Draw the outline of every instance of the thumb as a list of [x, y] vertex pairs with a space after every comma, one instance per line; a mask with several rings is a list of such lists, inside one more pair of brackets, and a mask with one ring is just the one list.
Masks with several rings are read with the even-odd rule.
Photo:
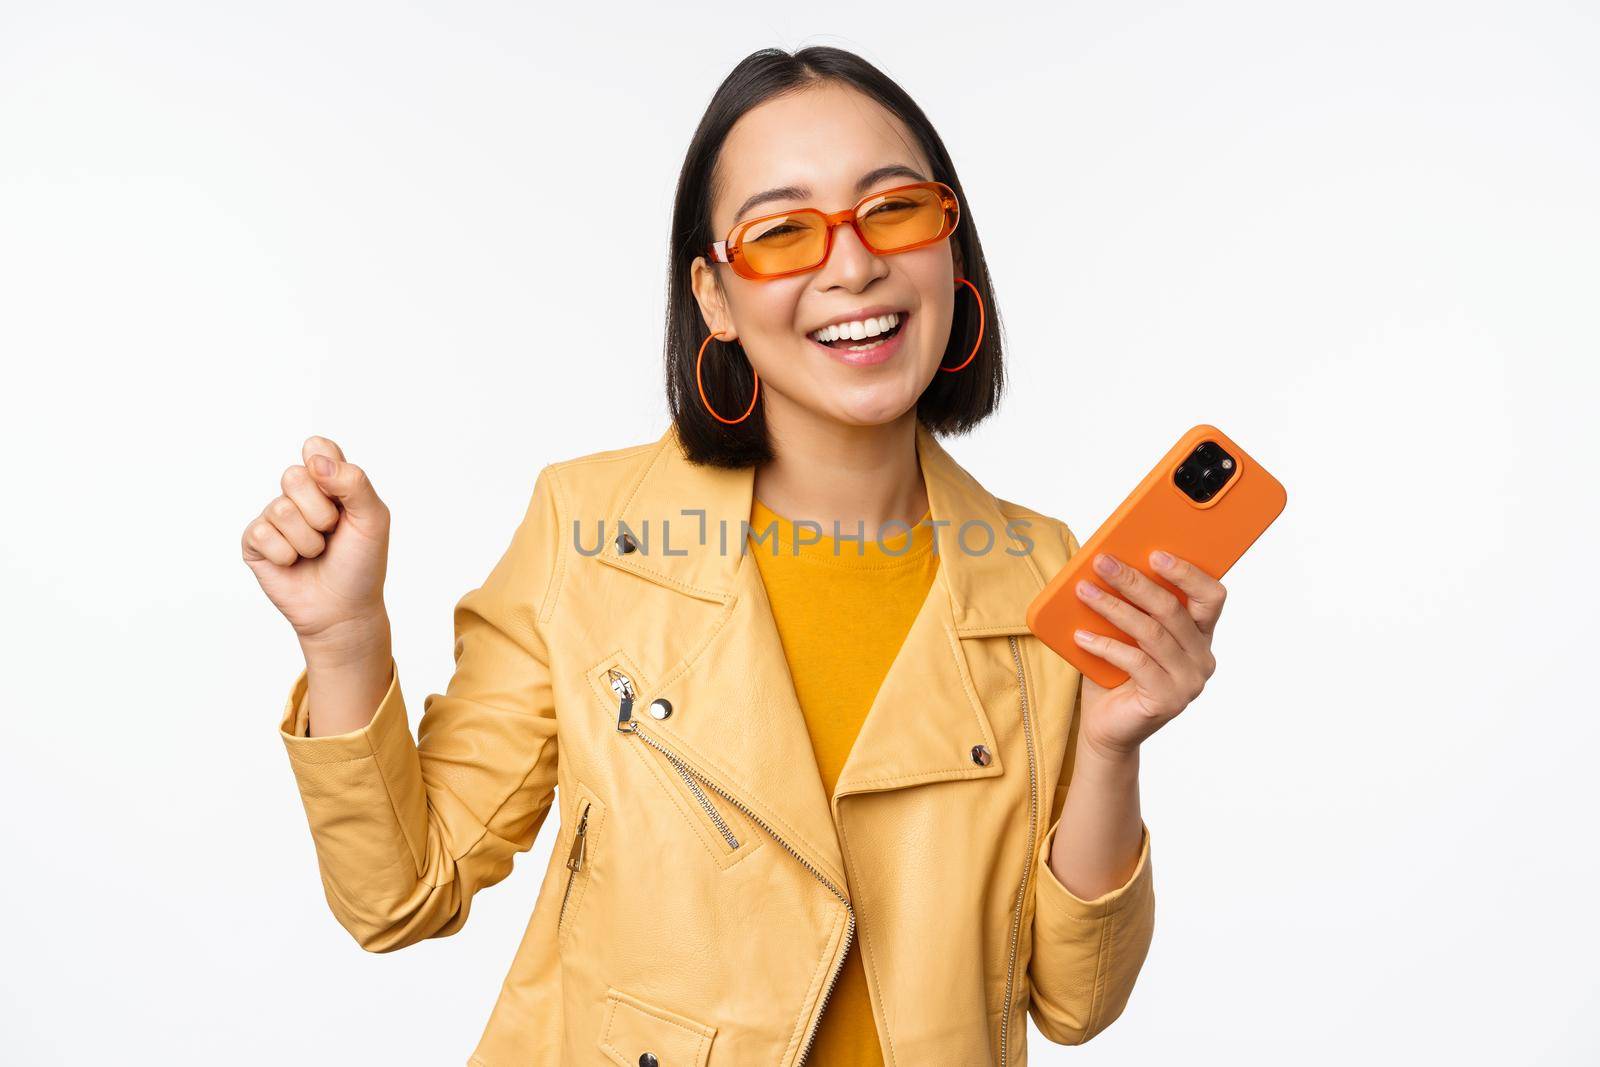
[[365, 472], [355, 464], [335, 458], [319, 451], [308, 456], [307, 467], [320, 489], [340, 504], [347, 515], [359, 521], [363, 518], [374, 516], [384, 507]]

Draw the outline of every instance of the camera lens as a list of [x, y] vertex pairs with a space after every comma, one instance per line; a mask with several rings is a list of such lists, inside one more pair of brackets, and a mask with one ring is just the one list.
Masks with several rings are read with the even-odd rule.
[[1194, 452], [1194, 457], [1202, 463], [1208, 465], [1216, 462], [1223, 454], [1220, 448], [1213, 441], [1207, 441], [1200, 444]]
[[1199, 485], [1199, 475], [1195, 466], [1191, 463], [1186, 462], [1179, 467], [1175, 473], [1174, 479], [1179, 488], [1187, 492]]

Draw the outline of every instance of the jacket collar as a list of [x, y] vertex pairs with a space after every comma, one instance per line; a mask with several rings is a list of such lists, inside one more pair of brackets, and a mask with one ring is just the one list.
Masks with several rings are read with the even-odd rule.
[[[736, 590], [743, 532], [752, 507], [754, 468], [726, 469], [691, 463], [684, 453], [675, 426], [669, 426], [652, 448], [649, 462], [625, 492], [599, 556], [605, 562], [691, 596], [724, 604]], [[1026, 607], [1046, 581], [1027, 543], [1050, 533], [1037, 524], [1008, 526], [995, 498], [949, 455], [931, 432], [919, 421], [915, 432], [918, 461], [924, 478], [955, 629], [960, 637], [1026, 634]], [[619, 550], [614, 535], [623, 530], [633, 533], [641, 548], [625, 553]]]
[[[687, 760], [778, 830], [841, 888], [847, 884], [838, 836], [841, 798], [944, 782], [994, 778], [1007, 770], [990, 712], [1004, 716], [1005, 736], [1014, 736], [1021, 657], [1003, 648], [978, 650], [984, 639], [1027, 634], [1025, 608], [1046, 581], [1026, 542], [1010, 541], [999, 503], [918, 424], [915, 444], [937, 530], [940, 565], [932, 587], [876, 694], [830, 797], [812, 760], [794, 757], [810, 750], [810, 740], [756, 562], [741, 548], [752, 501], [754, 472], [690, 464], [673, 427], [648, 446], [642, 471], [624, 487], [596, 559], [688, 597], [722, 606], [705, 631], [685, 613], [656, 637], [652, 654], [630, 665], [648, 689], [641, 699], [665, 696], [683, 711], [648, 725]], [[729, 698], [708, 703], [693, 698], [697, 678], [723, 678]], [[624, 553], [615, 544], [618, 521], [639, 538], [640, 548]], [[968, 552], [958, 542], [962, 526], [984, 522], [996, 543], [981, 553], [986, 536], [981, 526], [967, 529]], [[1023, 538], [1052, 537], [1053, 530], [1022, 526]], [[974, 758], [974, 745], [987, 747], [987, 763]]]

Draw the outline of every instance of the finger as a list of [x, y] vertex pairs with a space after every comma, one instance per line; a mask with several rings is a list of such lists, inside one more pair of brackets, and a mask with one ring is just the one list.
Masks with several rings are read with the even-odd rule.
[[1140, 648], [1152, 656], [1166, 673], [1175, 677], [1193, 668], [1190, 655], [1159, 621], [1113, 594], [1101, 589], [1089, 580], [1083, 579], [1078, 582], [1075, 590], [1080, 600], [1136, 641]]
[[[346, 515], [358, 525], [378, 519], [383, 513], [385, 507], [377, 495], [366, 474], [359, 466], [340, 459], [335, 460], [324, 452], [315, 452], [308, 458], [307, 467], [320, 490], [339, 503]], [[320, 469], [324, 459], [331, 463], [331, 468]]]
[[1227, 590], [1222, 582], [1192, 563], [1179, 557], [1169, 555], [1170, 562], [1164, 565], [1159, 560], [1162, 553], [1156, 552], [1151, 554], [1151, 563], [1161, 577], [1183, 591], [1188, 600], [1186, 612], [1195, 622], [1197, 629], [1204, 634], [1212, 633], [1224, 605]]
[[314, 558], [322, 553], [326, 544], [323, 535], [311, 527], [297, 505], [287, 497], [279, 496], [271, 502], [263, 512], [264, 517], [271, 523], [302, 558]]
[[1111, 588], [1146, 612], [1170, 633], [1179, 646], [1198, 660], [1209, 651], [1205, 636], [1200, 632], [1194, 619], [1184, 608], [1179, 598], [1136, 568], [1128, 565], [1108, 553], [1100, 552], [1093, 559], [1094, 569]]
[[302, 447], [302, 463], [307, 462], [313, 454], [323, 454], [338, 462], [346, 462], [346, 457], [337, 443], [330, 439], [322, 436], [313, 435], [307, 438]]
[[242, 539], [243, 558], [248, 563], [265, 560], [282, 567], [290, 566], [299, 558], [298, 554], [272, 523], [262, 515], [253, 520], [247, 527]]
[[294, 502], [308, 523], [313, 529], [326, 533], [335, 528], [339, 519], [339, 510], [332, 500], [320, 489], [304, 465], [293, 465], [285, 471], [280, 482], [285, 495]]
[[1073, 633], [1078, 644], [1093, 654], [1125, 671], [1140, 689], [1163, 698], [1172, 688], [1172, 679], [1149, 654], [1139, 648], [1101, 634], [1079, 629]]

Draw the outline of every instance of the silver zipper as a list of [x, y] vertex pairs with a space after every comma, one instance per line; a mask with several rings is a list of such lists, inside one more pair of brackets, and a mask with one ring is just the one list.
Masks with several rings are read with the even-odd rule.
[[689, 767], [687, 763], [639, 727], [639, 723], [630, 716], [635, 694], [631, 679], [613, 668], [610, 672], [612, 689], [620, 695], [617, 731], [637, 736], [658, 750], [689, 780], [689, 776], [697, 777], [765, 831], [844, 904], [847, 910], [847, 926], [844, 949], [834, 967], [814, 1020], [795, 1065], [799, 1067], [805, 1063], [813, 1045], [828, 1002], [840, 977], [854, 937], [856, 926], [855, 912], [847, 895], [842, 892], [757, 814], [741, 801], [713, 782]]
[[1028, 756], [1030, 814], [1028, 843], [1022, 880], [1017, 893], [1010, 939], [1010, 947], [1000, 1039], [1000, 1067], [1005, 1067], [1008, 1056], [1007, 1040], [1022, 910], [1029, 881], [1034, 848], [1033, 839], [1037, 826], [1037, 783], [1033, 740], [1029, 715], [1025, 674], [1016, 636], [1012, 635], [1008, 639], [1015, 665], [1021, 700], [1021, 714]]
[[[686, 766], [678, 757], [662, 749], [663, 753], [682, 778], [727, 844], [730, 849], [737, 849], [741, 846], [731, 829], [691, 776]], [[630, 718], [635, 696], [631, 679], [613, 668], [610, 672], [612, 689], [619, 694], [619, 707], [618, 730], [622, 732], [634, 732], [637, 724]]]
[[561, 930], [574, 881], [581, 870], [586, 849], [586, 825], [590, 804], [586, 799], [575, 832], [572, 846], [565, 864], [569, 872], [561, 904], [558, 913], [558, 935]]

